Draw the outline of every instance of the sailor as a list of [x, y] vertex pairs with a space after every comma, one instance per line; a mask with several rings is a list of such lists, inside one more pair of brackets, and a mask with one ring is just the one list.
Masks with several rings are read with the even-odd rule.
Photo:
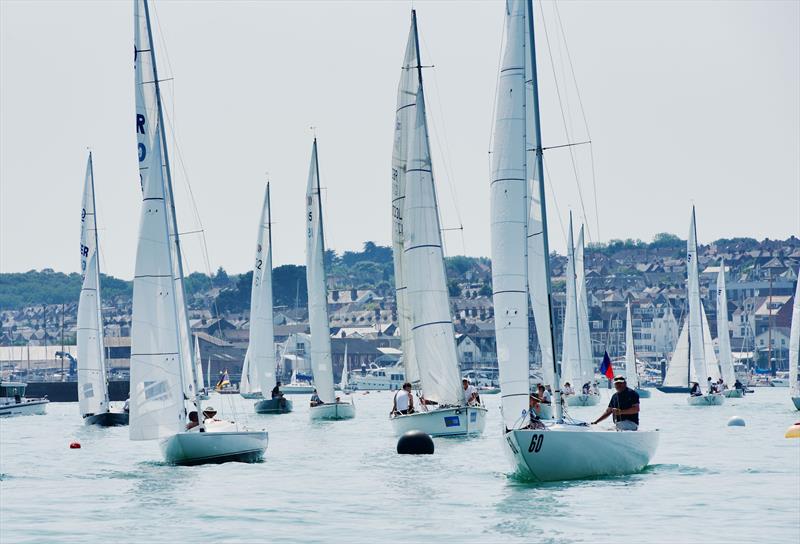
[[187, 431], [198, 426], [199, 426], [198, 415], [197, 411], [191, 411], [188, 415], [189, 420], [185, 427]]
[[700, 388], [699, 383], [695, 382], [691, 382], [692, 386], [690, 392], [690, 396], [702, 396], [702, 392]]
[[570, 395], [574, 395], [575, 392], [573, 388], [570, 383], [571, 382], [566, 382], [563, 391], [563, 395], [566, 396]]
[[582, 385], [582, 393], [583, 395], [587, 395], [590, 394], [591, 388], [589, 381]]
[[537, 396], [533, 394], [530, 394], [529, 399], [529, 428], [544, 428], [544, 426], [540, 419], [541, 411], [541, 404]]
[[324, 404], [324, 403], [320, 398], [316, 389], [314, 389], [313, 393], [310, 400], [310, 405], [311, 407], [315, 407]]
[[123, 406], [123, 409], [124, 413], [129, 413], [130, 407], [130, 400], [128, 397], [125, 402]]
[[464, 401], [466, 405], [471, 405], [475, 404], [479, 402], [478, 392], [476, 387], [470, 384], [470, 380], [466, 377], [462, 379], [462, 385], [464, 392]]
[[409, 414], [414, 412], [413, 403], [413, 396], [411, 392], [411, 384], [407, 382], [403, 384], [402, 388], [396, 392], [394, 396], [392, 414]]
[[217, 412], [215, 408], [208, 406], [203, 411], [204, 423], [210, 421], [214, 422], [215, 421], [221, 421], [216, 418]]
[[283, 398], [283, 394], [280, 390], [281, 382], [277, 380], [275, 387], [272, 389], [271, 394], [271, 398], [274, 399], [279, 398]]
[[707, 377], [707, 394], [712, 394], [717, 392], [716, 387], [711, 377]]
[[741, 381], [740, 381], [737, 377], [734, 386], [734, 388], [737, 390], [743, 390], [744, 388], [744, 387]]
[[611, 399], [607, 408], [603, 414], [591, 424], [596, 424], [606, 419], [609, 415], [613, 415], [613, 420], [618, 431], [637, 431], [639, 424], [639, 410], [640, 412], [639, 395], [635, 391], [627, 387], [626, 378], [623, 376], [618, 376], [614, 378], [615, 392]]
[[547, 389], [541, 384], [537, 384], [537, 397], [540, 402], [544, 404], [551, 404], [551, 395]]

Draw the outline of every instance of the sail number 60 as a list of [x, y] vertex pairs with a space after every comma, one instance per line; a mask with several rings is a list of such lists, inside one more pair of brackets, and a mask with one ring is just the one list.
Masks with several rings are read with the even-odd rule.
[[538, 453], [541, 449], [543, 443], [544, 435], [540, 434], [533, 434], [530, 444], [528, 449], [529, 453]]

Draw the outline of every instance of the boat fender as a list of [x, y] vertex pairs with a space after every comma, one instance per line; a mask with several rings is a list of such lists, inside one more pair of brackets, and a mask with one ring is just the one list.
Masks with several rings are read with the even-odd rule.
[[738, 416], [733, 416], [727, 421], [727, 426], [745, 427], [746, 423], [744, 419]]
[[408, 431], [401, 436], [397, 443], [397, 454], [410, 454], [414, 455], [423, 454], [434, 454], [434, 443], [431, 437], [426, 433], [419, 431]]
[[75, 441], [74, 441], [69, 444], [69, 448], [72, 449], [81, 449], [81, 445], [79, 442]]

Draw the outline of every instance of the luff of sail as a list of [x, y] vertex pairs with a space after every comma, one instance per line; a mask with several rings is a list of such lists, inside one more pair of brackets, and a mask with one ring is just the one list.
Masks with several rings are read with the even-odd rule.
[[81, 221], [81, 262], [82, 284], [78, 307], [77, 323], [78, 389], [79, 409], [83, 417], [108, 411], [108, 396], [104, 354], [99, 273], [99, 250], [97, 242], [97, 234], [92, 157], [90, 152], [87, 164], [83, 194]]
[[249, 361], [261, 392], [265, 399], [276, 383], [276, 362], [275, 358], [272, 280], [271, 221], [269, 202], [269, 184], [267, 184], [258, 229], [251, 290], [250, 325], [250, 335], [248, 349]]
[[800, 363], [800, 272], [799, 272], [794, 296], [791, 327], [790, 329], [789, 350], [789, 375], [791, 394], [796, 397], [800, 397], [800, 374], [797, 367]]
[[454, 329], [450, 312], [440, 227], [430, 152], [423, 91], [420, 86], [416, 99], [417, 113], [414, 129], [409, 145], [408, 166], [406, 174], [406, 192], [404, 214], [404, 255], [408, 300], [412, 315], [412, 331], [420, 376], [421, 388], [425, 398], [444, 404], [457, 405], [463, 402], [455, 343]]
[[[528, 308], [528, 263], [526, 259], [529, 214], [526, 154], [526, 70], [525, 40], [526, 36], [524, 8], [520, 1], [507, 4], [506, 15], [506, 38], [499, 77], [492, 154], [492, 167], [490, 190], [493, 304], [495, 312], [495, 330], [503, 417], [506, 428], [514, 428], [527, 412], [529, 405], [529, 331]], [[540, 324], [537, 317], [537, 331], [541, 342]]]
[[693, 373], [699, 383], [704, 383], [708, 373], [706, 366], [705, 349], [702, 321], [702, 303], [700, 297], [699, 277], [695, 210], [693, 206], [687, 245], [687, 286], [689, 309], [688, 323], [689, 337], [690, 357]]
[[417, 45], [416, 13], [412, 10], [412, 22], [405, 53], [398, 87], [392, 159], [392, 242], [398, 324], [401, 338], [406, 381], [414, 383], [419, 381], [419, 371], [416, 360], [413, 337], [411, 330], [411, 315], [407, 297], [407, 287], [405, 278], [404, 253], [404, 214], [408, 149], [409, 140], [416, 118], [416, 97], [419, 86], [419, 55]]
[[632, 316], [631, 312], [630, 301], [628, 301], [626, 307], [626, 335], [625, 368], [626, 382], [629, 387], [635, 389], [639, 389], [639, 379], [636, 364], [635, 349], [632, 324]]
[[327, 305], [327, 287], [324, 260], [324, 238], [321, 211], [321, 200], [319, 180], [317, 142], [316, 138], [313, 144], [306, 196], [306, 213], [307, 217], [306, 234], [306, 254], [309, 324], [311, 332], [311, 361], [315, 386], [320, 399], [326, 403], [333, 403], [335, 399], [331, 353], [331, 345], [329, 321]]
[[168, 199], [165, 175], [167, 170], [163, 157], [164, 153], [157, 92], [157, 77], [154, 64], [153, 43], [145, 0], [137, 0], [134, 7], [136, 128], [142, 201], [134, 280], [131, 343], [130, 414], [130, 437], [134, 440], [154, 439], [168, 436], [183, 430], [185, 418], [185, 383], [193, 383], [185, 377], [186, 362], [182, 357], [184, 338], [189, 336], [182, 332], [176, 292], [174, 253], [173, 209]]
[[735, 382], [736, 378], [730, 341], [728, 315], [728, 308], [725, 274], [725, 265], [724, 260], [721, 260], [717, 281], [717, 333], [718, 341], [719, 363], [724, 383], [731, 387]]

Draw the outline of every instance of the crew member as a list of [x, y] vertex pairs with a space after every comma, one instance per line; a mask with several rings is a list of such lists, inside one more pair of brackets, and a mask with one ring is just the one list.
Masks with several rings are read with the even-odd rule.
[[626, 378], [623, 376], [618, 376], [614, 378], [614, 386], [616, 391], [612, 397], [606, 410], [599, 418], [591, 423], [596, 424], [606, 419], [609, 415], [613, 415], [613, 420], [618, 431], [637, 431], [639, 424], [639, 410], [640, 412], [639, 395], [635, 391], [627, 387]]

